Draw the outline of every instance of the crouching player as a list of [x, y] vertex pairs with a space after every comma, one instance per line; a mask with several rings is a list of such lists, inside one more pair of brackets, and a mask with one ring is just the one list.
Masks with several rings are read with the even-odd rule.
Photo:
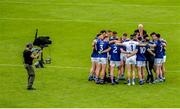
[[[106, 68], [107, 62], [107, 54], [110, 50], [109, 46], [109, 42], [105, 35], [103, 34], [101, 34], [98, 38], [97, 42], [96, 43], [96, 49], [98, 53], [98, 62], [96, 66], [96, 75], [95, 80], [96, 84], [100, 84], [98, 83], [104, 84], [105, 82], [104, 80]], [[101, 79], [99, 79], [100, 73], [101, 71]]]

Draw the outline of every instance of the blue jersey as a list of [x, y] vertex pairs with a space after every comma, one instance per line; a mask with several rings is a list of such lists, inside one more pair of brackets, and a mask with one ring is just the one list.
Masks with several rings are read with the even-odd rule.
[[[109, 48], [109, 42], [107, 41], [103, 41], [105, 40], [98, 39], [97, 42], [96, 46], [97, 50], [97, 52], [101, 52]], [[101, 58], [107, 58], [107, 52], [105, 53], [98, 54], [98, 57]]]
[[110, 60], [113, 61], [120, 61], [120, 52], [121, 54], [120, 46], [119, 46], [115, 44], [111, 44], [110, 46], [111, 48], [110, 52], [109, 52], [111, 56]]
[[118, 40], [118, 37], [111, 36], [109, 39], [109, 41], [116, 40]]
[[155, 49], [155, 58], [163, 58], [163, 49], [162, 42], [160, 40], [156, 40], [158, 41], [155, 41], [156, 46]]
[[146, 57], [145, 54], [147, 50], [149, 47], [147, 46], [136, 46], [136, 48], [138, 51], [136, 55], [137, 55], [137, 56], [136, 60], [139, 61], [146, 61]]
[[93, 49], [91, 56], [91, 57], [96, 58], [98, 57], [98, 53], [96, 49]]

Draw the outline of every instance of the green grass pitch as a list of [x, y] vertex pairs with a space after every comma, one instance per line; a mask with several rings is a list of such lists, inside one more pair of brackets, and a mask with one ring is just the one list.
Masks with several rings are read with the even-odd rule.
[[[180, 60], [179, 56], [180, 50], [180, 0], [0, 0], [0, 107], [180, 107]], [[138, 85], [130, 87], [121, 83], [121, 84], [114, 86], [108, 85], [97, 85], [92, 82], [88, 82], [87, 78], [90, 66], [91, 42], [98, 31], [102, 29], [110, 29], [115, 30], [119, 33], [127, 32], [132, 33], [139, 23], [144, 24], [148, 33], [155, 31], [161, 33], [164, 38], [168, 41], [166, 69], [167, 68], [166, 82], [162, 84], [148, 85], [140, 86]], [[49, 35], [53, 41], [53, 45], [49, 48], [45, 48], [45, 57], [48, 57], [49, 52], [51, 52], [52, 64], [43, 69], [36, 69], [36, 80], [34, 86], [38, 89], [35, 91], [26, 91], [27, 74], [22, 63], [22, 53], [27, 42], [33, 41], [36, 27], [39, 29], [39, 35]]]

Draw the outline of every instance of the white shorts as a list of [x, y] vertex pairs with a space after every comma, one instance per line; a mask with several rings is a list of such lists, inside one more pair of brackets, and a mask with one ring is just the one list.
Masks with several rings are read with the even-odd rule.
[[126, 61], [126, 55], [127, 54], [121, 53], [120, 57], [121, 61]]
[[135, 65], [136, 65], [136, 56], [131, 56], [133, 57], [126, 58], [126, 64]]
[[98, 62], [98, 58], [92, 57], [91, 58], [91, 62]]
[[166, 56], [164, 56], [163, 59], [163, 63], [167, 62], [166, 61]]
[[120, 65], [120, 61], [110, 61], [110, 66], [115, 67], [119, 67]]
[[145, 61], [137, 61], [137, 66], [140, 67], [145, 67], [146, 64]]
[[98, 58], [98, 64], [107, 64], [107, 58]]
[[158, 65], [158, 66], [162, 65], [163, 61], [163, 58], [155, 58], [154, 65]]

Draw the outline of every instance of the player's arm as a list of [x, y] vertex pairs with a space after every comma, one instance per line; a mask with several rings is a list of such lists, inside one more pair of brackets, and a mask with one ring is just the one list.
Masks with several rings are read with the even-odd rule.
[[116, 40], [115, 44], [121, 46], [126, 46], [124, 44], [119, 41]]
[[93, 40], [92, 45], [92, 50], [97, 49], [95, 47], [96, 41], [97, 40]]
[[151, 55], [155, 56], [155, 52], [154, 54], [151, 49], [148, 48], [147, 50]]
[[111, 49], [111, 47], [109, 47], [109, 48], [101, 52], [104, 53], [109, 52]]
[[154, 44], [148, 44], [148, 46], [152, 47], [156, 47], [158, 45]]
[[142, 46], [143, 47], [148, 45], [143, 43], [141, 44], [137, 44], [137, 46]]
[[120, 51], [121, 49], [121, 53], [128, 54], [130, 54], [130, 52], [127, 52], [121, 48]]
[[131, 52], [133, 53], [127, 54], [127, 58], [134, 56], [136, 53], [137, 55], [138, 50], [134, 50], [136, 51]]

